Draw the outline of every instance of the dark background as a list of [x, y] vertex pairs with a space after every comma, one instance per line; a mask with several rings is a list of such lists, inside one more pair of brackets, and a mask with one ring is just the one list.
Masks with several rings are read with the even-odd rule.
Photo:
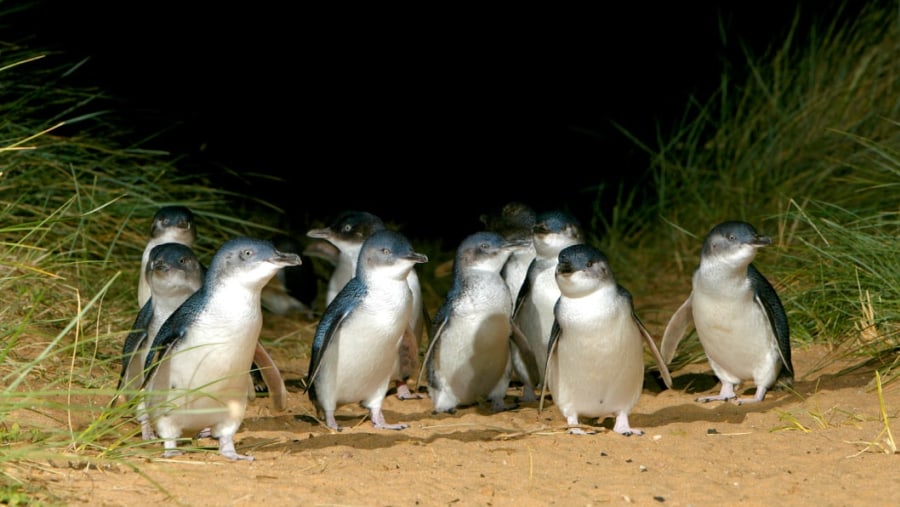
[[217, 183], [253, 194], [285, 208], [285, 224], [300, 232], [344, 209], [366, 209], [402, 226], [410, 236], [444, 238], [452, 245], [480, 226], [478, 216], [516, 198], [541, 211], [557, 207], [571, 211], [587, 225], [599, 194], [601, 211], [607, 211], [619, 183], [642, 185], [648, 157], [614, 127], [615, 123], [652, 146], [658, 131], [667, 139], [692, 95], [704, 100], [718, 85], [724, 68], [739, 82], [745, 70], [742, 47], [759, 56], [780, 40], [799, 11], [802, 31], [812, 19], [832, 19], [838, 2], [792, 0], [631, 3], [596, 2], [590, 9], [479, 5], [323, 6], [315, 3], [81, 2], [44, 0], [17, 14], [4, 14], [15, 36], [32, 47], [64, 50], [73, 62], [91, 57], [72, 79], [101, 87], [117, 98], [130, 128], [141, 134], [164, 131], [147, 146], [165, 149], [180, 157], [180, 169], [215, 174]]

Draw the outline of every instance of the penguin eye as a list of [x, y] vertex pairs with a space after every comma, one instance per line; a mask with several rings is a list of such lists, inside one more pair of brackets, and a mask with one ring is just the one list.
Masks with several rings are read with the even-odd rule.
[[345, 225], [344, 225], [342, 229], [344, 233], [345, 232], [348, 233], [352, 231], [352, 226], [349, 224]]
[[241, 252], [241, 257], [247, 259], [245, 258], [249, 258], [253, 256], [254, 252], [252, 249], [246, 249]]
[[595, 261], [588, 261], [586, 265], [589, 268], [593, 267], [595, 263], [593, 262]]
[[391, 252], [392, 251], [388, 248], [384, 248], [383, 247], [382, 252], [385, 255], [389, 255]]
[[489, 250], [490, 246], [489, 244], [485, 242], [480, 245], [480, 248], [483, 250]]
[[728, 239], [731, 241], [735, 241], [737, 239], [735, 233], [734, 235], [733, 233], [728, 235]]

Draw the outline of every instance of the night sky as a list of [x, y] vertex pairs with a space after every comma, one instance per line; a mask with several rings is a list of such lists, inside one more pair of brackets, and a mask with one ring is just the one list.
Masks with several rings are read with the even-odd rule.
[[[360, 7], [283, 2], [235, 4], [194, 2], [79, 2], [46, 0], [13, 18], [10, 40], [31, 33], [30, 47], [65, 50], [73, 62], [90, 55], [90, 60], [74, 79], [100, 86], [119, 99], [130, 128], [142, 133], [170, 128], [148, 146], [187, 156], [179, 163], [184, 169], [215, 173], [222, 164], [240, 173], [266, 173], [284, 179], [277, 184], [250, 177], [239, 186], [285, 208], [293, 228], [305, 231], [308, 220], [325, 220], [341, 209], [365, 209], [404, 226], [410, 236], [444, 237], [453, 244], [480, 225], [477, 216], [515, 198], [540, 210], [566, 208], [587, 223], [599, 185], [636, 184], [648, 158], [612, 126], [615, 122], [652, 145], [657, 127], [666, 135], [681, 115], [691, 94], [705, 98], [717, 85], [727, 60], [738, 74], [743, 71], [740, 41], [759, 54], [782, 36], [800, 3], [804, 17], [828, 17], [821, 1], [716, 2], [664, 2], [623, 7], [604, 1], [587, 10], [549, 10], [541, 3], [530, 9], [510, 3], [507, 10], [454, 4]], [[720, 23], [728, 37], [723, 44]]]

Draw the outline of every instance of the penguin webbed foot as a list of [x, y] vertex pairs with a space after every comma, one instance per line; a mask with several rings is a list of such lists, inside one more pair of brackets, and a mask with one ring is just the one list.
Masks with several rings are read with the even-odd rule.
[[423, 395], [419, 393], [413, 393], [405, 382], [398, 380], [396, 384], [396, 397], [401, 400], [423, 399]]
[[535, 392], [534, 388], [528, 385], [523, 385], [523, 391], [522, 395], [517, 398], [518, 401], [524, 403], [529, 403], [538, 401], [538, 398]]
[[506, 403], [505, 399], [502, 398], [498, 398], [491, 401], [491, 412], [497, 413], [516, 409], [520, 408], [518, 403]]
[[732, 399], [736, 399], [736, 396], [727, 397], [717, 396], [699, 397], [694, 400], [697, 402], [702, 403], [706, 403], [714, 401], [724, 401], [726, 402]]
[[757, 386], [755, 395], [752, 397], [736, 398], [735, 402], [738, 405], [757, 403], [762, 402], [765, 398], [767, 391], [768, 390], [764, 387]]
[[406, 429], [410, 426], [404, 423], [390, 424], [386, 423], [382, 412], [380, 408], [376, 408], [374, 409], [370, 409], [373, 426], [377, 429], [400, 430]]
[[258, 395], [263, 395], [268, 393], [268, 387], [263, 377], [262, 373], [256, 363], [253, 363], [250, 371], [252, 380], [253, 388], [254, 392]]
[[728, 382], [723, 382], [719, 394], [715, 396], [701, 397], [696, 398], [695, 401], [702, 403], [706, 403], [712, 401], [727, 401], [738, 398], [734, 391], [734, 385]]
[[630, 436], [634, 435], [639, 436], [644, 434], [643, 430], [638, 429], [630, 427], [630, 425], [627, 414], [621, 412], [616, 418], [615, 424], [613, 430], [615, 432], [625, 436]]
[[222, 435], [219, 440], [219, 453], [223, 456], [231, 460], [239, 460], [254, 461], [255, 459], [253, 456], [243, 455], [236, 452], [232, 435]]
[[586, 430], [580, 427], [570, 427], [567, 431], [568, 434], [577, 435], [593, 435], [599, 433], [595, 430]]
[[[330, 430], [336, 432], [341, 432], [343, 429], [343, 427], [337, 424], [333, 411], [325, 411], [324, 414], [325, 423], [323, 424]], [[322, 414], [319, 414], [320, 418]]]
[[392, 424], [383, 423], [381, 424], [373, 424], [374, 428], [378, 429], [397, 430], [401, 430], [406, 429], [410, 426], [404, 423], [400, 423]]
[[454, 415], [458, 412], [456, 407], [450, 407], [452, 408], [444, 409], [435, 409], [432, 411], [432, 415], [437, 415], [445, 413], [448, 414]]

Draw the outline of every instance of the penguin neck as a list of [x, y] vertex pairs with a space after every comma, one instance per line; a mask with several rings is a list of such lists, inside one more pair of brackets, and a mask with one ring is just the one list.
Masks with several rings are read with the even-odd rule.
[[742, 290], [749, 290], [750, 286], [749, 280], [747, 276], [749, 264], [734, 265], [730, 263], [721, 261], [702, 263], [694, 275], [693, 282], [696, 290], [699, 290], [705, 293], [733, 293]]
[[208, 299], [207, 310], [220, 315], [224, 318], [232, 320], [238, 316], [244, 318], [261, 316], [261, 291], [264, 281], [257, 287], [250, 287], [245, 283], [241, 283], [234, 280], [227, 279], [215, 281], [208, 287], [204, 287]]

